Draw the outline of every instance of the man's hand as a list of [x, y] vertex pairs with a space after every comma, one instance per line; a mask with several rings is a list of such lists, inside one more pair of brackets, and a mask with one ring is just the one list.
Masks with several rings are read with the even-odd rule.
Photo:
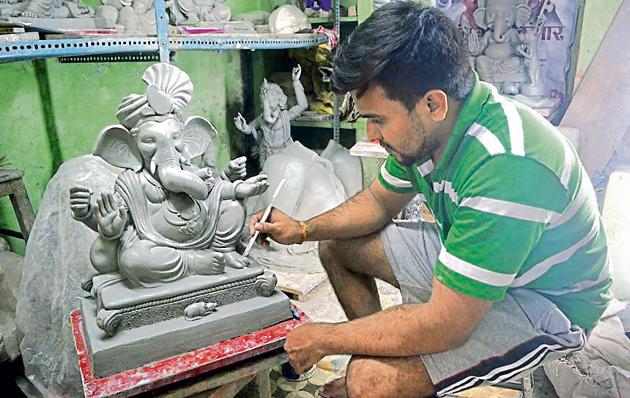
[[246, 199], [246, 198], [262, 194], [268, 189], [269, 185], [266, 175], [261, 174], [250, 178], [237, 185], [235, 189], [235, 195], [237, 199]]
[[102, 193], [101, 198], [97, 199], [98, 210], [97, 219], [100, 234], [105, 238], [110, 238], [110, 239], [119, 237], [122, 233], [127, 221], [127, 212], [121, 212], [116, 202], [111, 193]]
[[291, 331], [287, 336], [284, 348], [288, 355], [290, 364], [298, 374], [302, 374], [318, 362], [325, 356], [330, 354], [326, 351], [325, 342], [329, 334], [333, 332], [334, 325], [322, 323], [312, 323], [299, 326]]
[[92, 192], [87, 188], [79, 186], [76, 186], [70, 189], [70, 204], [73, 215], [75, 219], [82, 219], [88, 216], [91, 209], [91, 200]]
[[245, 179], [247, 171], [246, 170], [246, 162], [247, 158], [244, 156], [242, 156], [237, 158], [230, 161], [224, 170], [225, 175], [227, 176], [230, 181], [235, 181], [239, 179]]
[[260, 222], [263, 214], [264, 210], [259, 211], [252, 216], [250, 220], [249, 227], [250, 234], [253, 235], [256, 231], [260, 232], [257, 241], [260, 245], [265, 246], [269, 245], [268, 237], [278, 243], [287, 245], [294, 244], [298, 244], [302, 242], [302, 233], [298, 221], [294, 220], [281, 211], [274, 208], [270, 214], [267, 222]]
[[351, 321], [335, 324], [333, 332], [328, 334], [324, 348], [328, 354], [337, 354], [385, 357], [408, 357], [451, 350], [465, 343], [491, 307], [492, 302], [470, 297], [449, 288], [434, 277], [431, 297], [427, 303], [398, 305], [362, 318], [358, 318]]

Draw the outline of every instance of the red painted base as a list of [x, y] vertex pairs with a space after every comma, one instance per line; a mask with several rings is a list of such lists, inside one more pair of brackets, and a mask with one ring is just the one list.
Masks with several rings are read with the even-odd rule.
[[82, 316], [78, 309], [71, 312], [71, 322], [83, 385], [84, 393], [87, 398], [100, 397], [128, 397], [145, 392], [227, 366], [273, 350], [282, 346], [289, 331], [302, 324], [310, 322], [309, 318], [301, 311], [294, 307], [294, 313], [299, 317], [252, 333], [221, 342], [211, 346], [175, 356], [137, 368], [102, 378], [95, 378], [91, 361], [82, 329]]

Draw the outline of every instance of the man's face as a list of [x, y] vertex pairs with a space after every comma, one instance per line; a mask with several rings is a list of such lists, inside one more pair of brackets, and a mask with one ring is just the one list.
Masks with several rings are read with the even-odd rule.
[[417, 161], [432, 156], [439, 146], [434, 122], [428, 115], [428, 107], [426, 113], [422, 104], [410, 112], [402, 102], [389, 99], [386, 95], [384, 90], [379, 86], [372, 86], [356, 99], [356, 104], [360, 114], [368, 119], [367, 136], [370, 141], [378, 141], [383, 148], [405, 166], [411, 166]]

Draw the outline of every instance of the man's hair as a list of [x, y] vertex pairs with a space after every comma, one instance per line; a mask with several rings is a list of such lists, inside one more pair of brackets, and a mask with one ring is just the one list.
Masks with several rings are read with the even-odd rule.
[[427, 91], [434, 89], [442, 90], [449, 96], [462, 101], [472, 89], [473, 74], [468, 57], [468, 53], [458, 28], [449, 18], [436, 8], [423, 6], [416, 3], [405, 1], [395, 1], [379, 8], [363, 23], [358, 26], [338, 52], [334, 60], [333, 71], [333, 83], [336, 92], [356, 91], [360, 97], [371, 85], [381, 86], [388, 98], [402, 102], [410, 112], [414, 108], [418, 100], [424, 96]]

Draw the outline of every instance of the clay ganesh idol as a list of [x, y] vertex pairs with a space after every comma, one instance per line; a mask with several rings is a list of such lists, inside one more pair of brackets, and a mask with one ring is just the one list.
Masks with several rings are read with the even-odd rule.
[[243, 255], [247, 200], [268, 190], [267, 176], [263, 175], [246, 178], [245, 157], [230, 160], [223, 170], [216, 170], [214, 140], [219, 133], [208, 120], [198, 116], [188, 117], [185, 112], [192, 97], [193, 85], [188, 75], [173, 65], [163, 63], [150, 66], [141, 77], [147, 87], [139, 94], [132, 94], [122, 99], [115, 115], [119, 124], [104, 127], [97, 138], [93, 153], [64, 163], [49, 185], [51, 193], [44, 202], [43, 216], [54, 220], [43, 227], [41, 242], [73, 241], [64, 246], [53, 243], [41, 252], [56, 259], [60, 267], [73, 270], [63, 277], [73, 281], [75, 302], [58, 316], [69, 317], [67, 310], [71, 307], [75, 332], [79, 327], [95, 377], [105, 377], [261, 330], [293, 318], [290, 299], [276, 288], [277, 278], [255, 260]]
[[217, 274], [223, 272], [224, 266], [243, 268], [248, 261], [234, 250], [246, 218], [242, 200], [265, 191], [267, 187], [266, 176], [257, 176], [244, 181], [235, 179], [244, 175], [244, 163], [231, 163], [222, 175], [230, 177], [216, 179], [211, 169], [192, 166], [190, 160], [202, 154], [202, 150], [217, 134], [211, 123], [200, 117], [194, 117], [182, 122], [181, 114], [191, 97], [192, 84], [185, 73], [170, 65], [160, 64], [148, 69], [143, 76], [148, 86], [146, 95], [133, 94], [125, 98], [118, 108], [117, 117], [121, 124], [108, 127], [100, 134], [95, 153], [111, 164], [125, 169], [117, 179], [113, 192], [105, 192], [97, 196], [95, 203], [90, 203], [90, 192], [79, 187], [71, 190], [71, 201], [74, 217], [100, 233], [91, 249], [90, 256], [93, 266], [101, 273], [120, 272], [134, 286], [146, 286], [173, 281], [190, 274]]
[[470, 53], [476, 57], [475, 66], [480, 78], [495, 85], [501, 93], [511, 95], [519, 94], [521, 85], [525, 80], [525, 75], [523, 69], [521, 55], [517, 52], [523, 41], [518, 31], [530, 20], [531, 12], [527, 0], [479, 0], [477, 9], [473, 13], [474, 20], [477, 26], [486, 30], [480, 38], [473, 32], [468, 36]]

